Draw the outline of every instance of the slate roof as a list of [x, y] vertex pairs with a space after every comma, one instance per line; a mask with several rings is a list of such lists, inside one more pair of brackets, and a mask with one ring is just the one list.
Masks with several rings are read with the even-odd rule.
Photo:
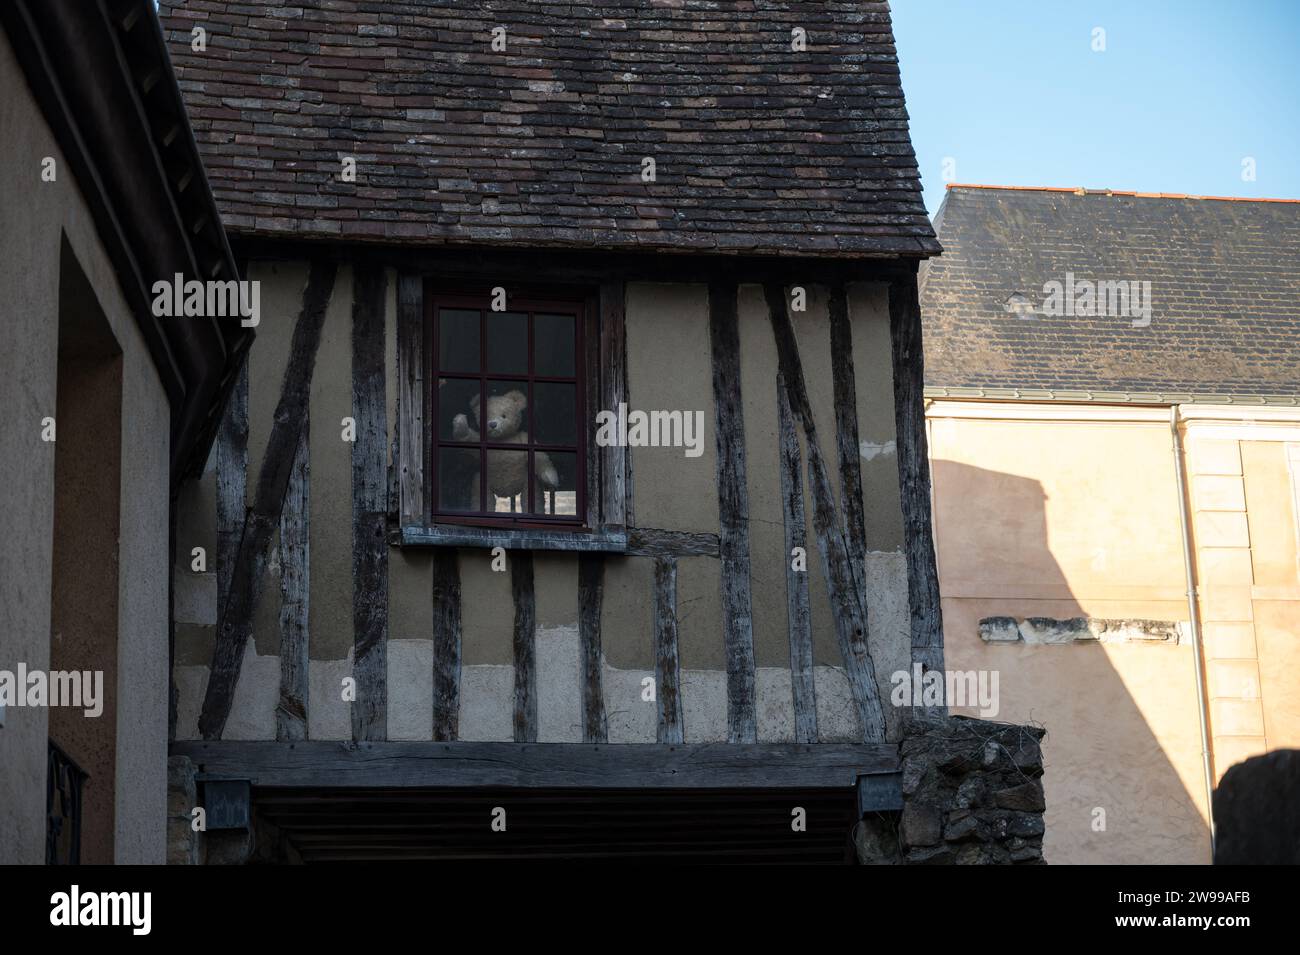
[[[443, 243], [818, 255], [928, 255], [940, 251], [921, 198], [887, 3], [856, 0], [612, 0], [287, 1], [281, 5], [225, 0], [163, 1], [160, 14], [209, 177], [229, 231], [286, 236]], [[339, 180], [343, 156], [357, 158], [356, 183]], [[791, 52], [793, 29], [806, 30], [808, 52]], [[205, 28], [207, 52], [191, 50], [191, 29]], [[656, 182], [642, 182], [642, 158], [656, 159]], [[492, 51], [492, 29], [505, 26], [506, 52]]]
[[[984, 389], [1001, 398], [1009, 388], [1042, 392], [1103, 392], [1181, 400], [1189, 395], [1202, 400], [1272, 398], [1295, 404], [1300, 395], [1300, 201], [1246, 200], [1058, 189], [1026, 189], [952, 185], [935, 220], [946, 254], [923, 265], [921, 283], [927, 394], [957, 394]], [[1050, 292], [1045, 282], [1066, 283], [1068, 272], [1078, 281], [1150, 281], [1150, 322], [1138, 312], [1087, 316], [1043, 314]]]

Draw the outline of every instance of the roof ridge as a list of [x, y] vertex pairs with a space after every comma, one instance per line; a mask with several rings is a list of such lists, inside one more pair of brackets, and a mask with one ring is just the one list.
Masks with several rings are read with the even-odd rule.
[[976, 189], [1027, 192], [1052, 192], [1071, 193], [1077, 195], [1104, 195], [1110, 197], [1125, 197], [1252, 202], [1285, 203], [1300, 203], [1300, 199], [1294, 198], [1250, 197], [1201, 195], [1104, 189], [1089, 189], [1080, 187], [1020, 186], [968, 183], [946, 183], [946, 189]]

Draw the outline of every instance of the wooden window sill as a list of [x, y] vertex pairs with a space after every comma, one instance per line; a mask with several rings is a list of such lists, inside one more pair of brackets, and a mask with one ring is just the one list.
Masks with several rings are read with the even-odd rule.
[[401, 529], [400, 544], [404, 547], [425, 547], [438, 546], [518, 549], [581, 552], [601, 552], [624, 553], [628, 547], [628, 536], [625, 530], [602, 529], [591, 531], [527, 528], [502, 528], [448, 524], [406, 525]]

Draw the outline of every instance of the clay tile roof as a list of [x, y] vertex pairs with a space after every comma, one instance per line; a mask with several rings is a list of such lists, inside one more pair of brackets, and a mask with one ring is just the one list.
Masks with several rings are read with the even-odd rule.
[[[924, 265], [921, 283], [926, 379], [931, 395], [938, 389], [1007, 389], [1205, 396], [1203, 400], [1300, 397], [1300, 202], [1126, 193], [1105, 190], [1018, 188], [952, 185], [935, 220], [946, 253]], [[1134, 307], [1098, 309], [1086, 315], [1050, 308], [1051, 282], [1059, 282], [1064, 300], [1068, 276], [1073, 276], [1076, 303], [1087, 303], [1082, 282], [1150, 282], [1149, 315]], [[1124, 304], [1114, 292], [1107, 294], [1112, 306]]]
[[[546, 2], [535, 0], [236, 2], [228, 0], [163, 1], [160, 14], [209, 178], [231, 233], [442, 243], [823, 255], [929, 255], [940, 251], [922, 203], [887, 3], [856, 0], [666, 0]], [[341, 181], [343, 157], [356, 159], [356, 182]], [[807, 52], [791, 52], [792, 30], [806, 30]], [[506, 52], [492, 50], [493, 27], [505, 27]], [[206, 52], [190, 48], [195, 26], [206, 31]], [[642, 181], [644, 157], [655, 159], [656, 182]]]

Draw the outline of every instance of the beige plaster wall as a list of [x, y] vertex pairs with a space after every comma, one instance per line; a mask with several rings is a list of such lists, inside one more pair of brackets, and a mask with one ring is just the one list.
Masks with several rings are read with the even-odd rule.
[[1209, 859], [1194, 664], [1190, 646], [1085, 644], [1052, 645], [986, 644], [979, 637], [978, 621], [986, 616], [1141, 618], [1175, 621], [1188, 619], [1175, 473], [1168, 421], [1074, 420], [1054, 415], [1044, 420], [946, 418], [944, 410], [931, 409], [930, 424], [937, 552], [945, 625], [946, 663], [949, 669], [998, 671], [1000, 719], [1045, 725], [1046, 858], [1051, 862], [1204, 862]]
[[[7, 498], [0, 515], [0, 668], [13, 669], [20, 660], [32, 669], [49, 667], [55, 447], [40, 440], [41, 418], [55, 413], [60, 257], [64, 235], [89, 282], [122, 353], [121, 516], [117, 682], [111, 697], [117, 708], [117, 773], [113, 853], [117, 862], [162, 862], [165, 850], [168, 626], [167, 615], [169, 410], [167, 400], [143, 340], [119, 290], [116, 277], [73, 176], [29, 91], [6, 36], [0, 36], [0, 141], [0, 180], [8, 184], [0, 242], [0, 309], [7, 339], [0, 360], [0, 481]], [[0, 740], [0, 862], [40, 863], [44, 856], [47, 711], [26, 707], [7, 709]], [[54, 157], [58, 176], [54, 182], [41, 181], [42, 158]]]
[[[929, 410], [937, 545], [948, 668], [999, 671], [1001, 718], [1046, 726], [1047, 860], [1051, 862], [1208, 862], [1208, 829], [1192, 646], [1102, 643], [1057, 645], [985, 644], [977, 629], [986, 616], [1188, 619], [1177, 487], [1167, 409], [1149, 411], [938, 402]], [[1300, 700], [1291, 677], [1300, 661], [1300, 589], [1297, 585], [1295, 486], [1287, 456], [1300, 414], [1188, 408], [1182, 428], [1215, 777], [1250, 754], [1298, 743]], [[1106, 830], [1095, 829], [1098, 808], [1106, 812]]]

